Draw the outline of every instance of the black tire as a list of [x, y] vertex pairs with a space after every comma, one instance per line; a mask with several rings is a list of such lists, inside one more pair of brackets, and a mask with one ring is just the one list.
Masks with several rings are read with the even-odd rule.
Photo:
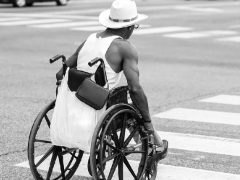
[[13, 6], [16, 7], [22, 7], [26, 6], [27, 2], [27, 0], [14, 0], [13, 2]]
[[69, 0], [56, 0], [57, 5], [59, 6], [63, 6], [67, 5], [68, 1]]
[[[137, 112], [132, 106], [125, 104], [118, 104], [110, 107], [103, 115], [96, 126], [92, 140], [90, 156], [90, 163], [93, 179], [97, 180], [101, 179], [106, 180], [106, 179], [111, 180], [115, 171], [118, 165], [118, 176], [119, 180], [123, 180], [125, 175], [123, 170], [125, 166], [129, 170], [130, 174], [133, 178], [131, 179], [141, 179], [145, 171], [148, 155], [148, 139], [146, 134], [141, 131], [143, 125], [141, 118]], [[133, 146], [129, 146], [129, 144], [136, 132], [138, 132], [140, 136], [141, 141], [140, 145], [142, 150], [136, 150]], [[133, 170], [129, 162], [129, 159], [133, 158], [132, 155], [137, 155], [137, 159], [140, 160], [138, 167]], [[125, 138], [127, 129], [131, 129], [129, 136]], [[109, 174], [106, 167], [110, 166], [111, 167]], [[109, 137], [111, 137], [109, 141]]]
[[[45, 107], [38, 115], [33, 125], [29, 136], [28, 147], [28, 157], [30, 168], [35, 180], [58, 180], [62, 179], [69, 180], [73, 176], [79, 165], [81, 161], [83, 155], [83, 151], [79, 151], [79, 152], [75, 149], [71, 150], [67, 148], [52, 145], [50, 140], [49, 126], [50, 128], [51, 123], [50, 121], [52, 112], [55, 105], [55, 99]], [[46, 166], [48, 158], [50, 162], [47, 170], [48, 171], [43, 171], [41, 166], [44, 162]], [[59, 168], [61, 173], [57, 173], [53, 172], [53, 168]], [[57, 166], [55, 163], [58, 158], [59, 162]]]
[[150, 166], [146, 168], [145, 172], [141, 180], [155, 180], [157, 176], [157, 162], [153, 161], [155, 162], [147, 163], [151, 165]]

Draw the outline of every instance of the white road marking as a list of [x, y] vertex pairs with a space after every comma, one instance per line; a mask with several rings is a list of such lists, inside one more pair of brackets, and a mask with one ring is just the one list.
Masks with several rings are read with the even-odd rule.
[[232, 31], [216, 30], [210, 30], [212, 31], [208, 31], [192, 32], [187, 32], [181, 33], [169, 34], [163, 35], [164, 37], [177, 38], [187, 39], [196, 38], [207, 37], [212, 36], [229, 35], [233, 35], [238, 33], [236, 31]]
[[188, 39], [194, 38], [207, 37], [211, 35], [205, 33], [199, 32], [186, 32], [188, 33], [183, 33], [167, 34], [163, 35], [163, 37], [175, 38]]
[[0, 13], [0, 17], [3, 16], [3, 17], [5, 16], [10, 17], [8, 16], [13, 17], [26, 17], [30, 18], [28, 17], [35, 18], [50, 18], [48, 17], [54, 18], [71, 19], [81, 19], [88, 20], [86, 19], [91, 20], [98, 20], [98, 16], [83, 16], [77, 15], [79, 16], [64, 15], [48, 13], [41, 13], [37, 14], [37, 13], [32, 14], [24, 13]]
[[[240, 175], [227, 173], [217, 172], [198, 169], [189, 168], [173, 166], [169, 165], [158, 164], [158, 171], [156, 179], [167, 180], [180, 180], [184, 179], [191, 180], [238, 180], [240, 179]], [[87, 177], [91, 177], [88, 172], [87, 168], [87, 164], [89, 156], [85, 154], [84, 155], [80, 164], [77, 170], [74, 175], [82, 176]], [[38, 169], [46, 171], [49, 169], [49, 165], [50, 159], [48, 159], [42, 163], [39, 167]], [[129, 180], [133, 179], [132, 175], [130, 175], [130, 173], [127, 169], [125, 165], [124, 167], [124, 178], [125, 180]], [[131, 161], [133, 160], [129, 161], [129, 162], [134, 171], [137, 167], [138, 167], [139, 163], [138, 161]], [[29, 168], [28, 160], [24, 162], [19, 164], [17, 164], [14, 166]], [[55, 172], [60, 172], [59, 164], [58, 166], [57, 163], [53, 170]], [[70, 156], [65, 155], [63, 159], [67, 158], [65, 162], [69, 162], [69, 160]], [[113, 180], [117, 179], [119, 178], [115, 175], [118, 173], [114, 173], [114, 175]], [[107, 164], [106, 171], [110, 169], [110, 168], [109, 164], [108, 166]], [[55, 162], [58, 163], [58, 161]]]
[[175, 9], [182, 10], [194, 11], [199, 12], [208, 12], [215, 13], [219, 13], [223, 12], [223, 10], [214, 8], [201, 8], [197, 7], [185, 6], [175, 6]]
[[217, 41], [223, 41], [236, 42], [240, 42], [240, 36], [236, 36], [234, 37], [222, 38], [218, 38]]
[[224, 138], [209, 136], [198, 135], [190, 134], [175, 133], [169, 132], [161, 132], [157, 131], [162, 139], [165, 139], [169, 141], [169, 148], [185, 150], [194, 151], [195, 151], [218, 154], [236, 156], [240, 156], [240, 151], [239, 153], [240, 147], [240, 140], [236, 139]]
[[139, 35], [146, 34], [164, 33], [175, 32], [181, 31], [185, 31], [192, 30], [192, 28], [186, 27], [176, 27], [172, 26], [174, 27], [166, 27], [150, 28], [142, 29], [138, 29], [133, 32], [133, 34]]
[[27, 20], [30, 18], [21, 18], [15, 17], [17, 18], [13, 17], [9, 17], [11, 18], [0, 18], [0, 22], [12, 21], [19, 20]]
[[232, 95], [220, 95], [216, 96], [209, 98], [201, 100], [199, 101], [202, 102], [216, 103], [223, 104], [236, 105], [240, 105], [240, 96]]
[[106, 27], [102, 26], [88, 26], [86, 27], [81, 27], [71, 28], [71, 30], [82, 31], [100, 31], [106, 29]]
[[[225, 138], [210, 136], [199, 135], [178, 133], [168, 132], [157, 131], [161, 138], [169, 141], [169, 148], [176, 149], [186, 150], [191, 151], [196, 151], [210, 153], [227, 155], [236, 156], [240, 156], [240, 151], [239, 153], [240, 147], [240, 140], [236, 139]], [[127, 130], [125, 136], [125, 137], [129, 137], [129, 133]], [[133, 140], [129, 143], [132, 144], [136, 144]]]
[[240, 25], [233, 25], [231, 26], [229, 27], [231, 28], [240, 28]]
[[64, 19], [36, 19], [34, 20], [28, 20], [22, 21], [6, 22], [0, 22], [0, 25], [3, 26], [9, 26], [24, 25], [35, 24], [48, 23], [61, 22], [65, 22], [70, 20]]
[[44, 28], [55, 28], [70, 27], [82, 26], [91, 25], [97, 25], [101, 24], [97, 21], [82, 21], [78, 22], [74, 21], [76, 22], [72, 22], [56, 23], [50, 24], [34, 25], [33, 25], [29, 27]]
[[233, 35], [239, 33], [235, 31], [218, 30], [212, 30], [210, 31], [204, 31], [202, 32], [212, 36], [229, 35]]
[[224, 112], [212, 111], [206, 110], [188, 109], [180, 108], [177, 108], [164, 112], [154, 115], [154, 117], [164, 118], [167, 119], [171, 119], [187, 121], [193, 121], [209, 123], [223, 124], [232, 125], [240, 125], [240, 114], [236, 113]]

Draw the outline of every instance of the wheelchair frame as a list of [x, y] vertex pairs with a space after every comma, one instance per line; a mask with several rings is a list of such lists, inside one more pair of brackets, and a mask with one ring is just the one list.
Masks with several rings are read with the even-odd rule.
[[[115, 178], [116, 174], [116, 170], [118, 167], [118, 171], [117, 175], [119, 180], [123, 180], [125, 175], [124, 170], [124, 164], [130, 173], [133, 179], [138, 180], [155, 180], [157, 173], [157, 163], [151, 162], [149, 156], [153, 156], [155, 147], [154, 147], [151, 136], [146, 133], [141, 116], [137, 109], [135, 108], [127, 102], [127, 92], [128, 90], [126, 86], [122, 86], [111, 90], [106, 112], [102, 116], [96, 125], [92, 140], [88, 166], [89, 174], [91, 174], [94, 180], [110, 180]], [[41, 127], [45, 121], [48, 128], [50, 128], [51, 122], [51, 112], [54, 108], [55, 104], [55, 100], [53, 100], [40, 112], [34, 122], [29, 136], [28, 147], [28, 156], [30, 168], [34, 178], [37, 180], [61, 180], [69, 180], [75, 173], [81, 161], [84, 152], [78, 149], [70, 149], [66, 147], [54, 146], [48, 138], [44, 139], [40, 132]], [[38, 169], [45, 160], [46, 162], [51, 155], [48, 172], [45, 172]], [[66, 58], [62, 55], [58, 55], [49, 60], [51, 63], [61, 58], [63, 62], [63, 66], [66, 70]], [[139, 159], [139, 164], [137, 168], [133, 169], [130, 164], [131, 159], [135, 158]], [[130, 144], [137, 132], [139, 135], [139, 142], [134, 145]], [[58, 158], [60, 173], [52, 173]], [[41, 154], [42, 152], [44, 155], [37, 159], [37, 156]], [[127, 138], [126, 136], [126, 130], [130, 132]], [[46, 127], [43, 131], [49, 131]], [[40, 153], [36, 153], [39, 149]], [[110, 170], [106, 169], [110, 166]], [[69, 157], [67, 159], [63, 157]]]

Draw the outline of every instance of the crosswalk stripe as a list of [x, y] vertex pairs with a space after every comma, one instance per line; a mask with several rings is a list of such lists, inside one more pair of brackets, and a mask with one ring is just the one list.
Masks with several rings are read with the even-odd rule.
[[209, 34], [208, 34], [200, 32], [188, 32], [186, 33], [181, 33], [169, 34], [163, 35], [164, 37], [175, 38], [187, 39], [194, 38], [207, 37], [211, 35]]
[[217, 39], [217, 41], [225, 41], [236, 42], [240, 42], [240, 36], [238, 36], [234, 37], [222, 38]]
[[233, 25], [231, 26], [229, 27], [231, 28], [240, 28], [240, 25]]
[[201, 102], [216, 103], [223, 104], [236, 105], [240, 105], [240, 96], [232, 95], [220, 95], [216, 96], [209, 98], [201, 100], [199, 101]]
[[212, 30], [210, 31], [204, 31], [202, 32], [213, 36], [226, 35], [233, 35], [239, 33], [235, 31], [218, 30]]
[[65, 22], [70, 20], [64, 19], [36, 19], [34, 20], [28, 20], [22, 21], [6, 22], [1, 22], [0, 25], [4, 26], [8, 26], [23, 25], [35, 24], [48, 23], [61, 22]]
[[225, 138], [216, 137], [199, 135], [189, 134], [176, 133], [168, 132], [158, 132], [161, 138], [166, 139], [169, 141], [169, 148], [185, 150], [194, 151], [198, 151], [202, 152], [219, 154], [235, 156], [240, 156], [240, 151], [239, 153], [240, 147], [240, 140], [235, 139]]
[[208, 31], [192, 32], [187, 32], [181, 33], [169, 34], [163, 35], [164, 37], [177, 38], [187, 39], [194, 38], [207, 37], [212, 36], [229, 35], [233, 35], [238, 33], [236, 31], [232, 31], [216, 30], [210, 30], [212, 31]]
[[16, 18], [18, 17], [14, 18], [15, 17], [11, 18], [13, 17], [9, 18], [0, 18], [0, 22], [12, 21], [19, 20], [28, 20], [28, 18]]
[[188, 121], [193, 121], [209, 123], [223, 124], [232, 125], [240, 125], [240, 114], [236, 113], [225, 112], [213, 111], [206, 110], [188, 109], [180, 108], [176, 108], [168, 111], [164, 112], [154, 115], [154, 117], [169, 119], [181, 120]]
[[[193, 180], [238, 180], [240, 179], [240, 175], [227, 173], [218, 172], [199, 169], [188, 168], [184, 167], [174, 166], [168, 165], [158, 164], [158, 171], [156, 179], [167, 180], [180, 180], [184, 179]], [[77, 170], [74, 175], [78, 176], [91, 177], [88, 172], [87, 168], [87, 164], [89, 156], [90, 155], [84, 154], [81, 162]], [[38, 169], [46, 171], [49, 169], [50, 158], [49, 158], [41, 164], [38, 168]], [[124, 167], [124, 178], [125, 180], [129, 180], [133, 179], [126, 167]], [[133, 170], [135, 170], [139, 164], [139, 161], [128, 160]], [[28, 160], [24, 162], [20, 163], [14, 166], [29, 168]], [[56, 165], [54, 167], [53, 171], [56, 172], [60, 173], [60, 167], [58, 161], [56, 161]], [[65, 162], [69, 162], [70, 158], [70, 156], [66, 155], [65, 154], [64, 159]], [[113, 180], [117, 180], [118, 179], [117, 174], [118, 173], [115, 173], [113, 179]], [[106, 171], [110, 169], [109, 163], [108, 162], [106, 169]], [[40, 157], [36, 158], [40, 160]]]
[[63, 15], [59, 14], [45, 13], [41, 13], [37, 14], [37, 13], [32, 14], [28, 13], [0, 13], [0, 18], [1, 16], [4, 17], [19, 17], [36, 18], [50, 18], [48, 17], [54, 18], [71, 19], [82, 19], [87, 20], [85, 19], [94, 20], [98, 20], [98, 17], [92, 16], [81, 16], [77, 15], [79, 16]]
[[102, 26], [88, 26], [86, 27], [81, 27], [71, 28], [71, 30], [82, 31], [98, 31], [106, 29], [106, 27]]
[[176, 27], [172, 26], [174, 27], [164, 27], [154, 28], [138, 29], [133, 32], [133, 34], [139, 35], [146, 34], [164, 33], [183, 31], [193, 30], [191, 29], [193, 28], [185, 27]]
[[198, 12], [208, 12], [215, 13], [219, 13], [223, 12], [223, 10], [215, 8], [203, 8], [199, 7], [185, 6], [176, 6], [173, 8], [181, 10], [195, 11]]
[[[235, 156], [240, 156], [239, 150], [240, 148], [240, 140], [236, 139], [225, 138], [210, 136], [199, 135], [193, 134], [176, 133], [170, 132], [157, 131], [161, 138], [169, 141], [169, 148], [176, 149], [186, 150], [191, 151], [198, 151], [202, 152], [219, 154]], [[126, 139], [129, 135], [129, 133], [127, 130], [125, 135]], [[132, 144], [136, 144], [133, 140], [129, 143]]]
[[82, 26], [91, 25], [96, 25], [101, 24], [97, 21], [82, 21], [80, 22], [74, 22], [58, 23], [50, 24], [34, 25], [33, 25], [29, 27], [44, 28], [55, 28], [70, 27]]

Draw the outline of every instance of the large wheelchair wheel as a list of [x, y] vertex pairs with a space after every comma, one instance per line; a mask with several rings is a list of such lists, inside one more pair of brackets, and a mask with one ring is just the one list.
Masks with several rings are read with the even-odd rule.
[[73, 176], [79, 165], [81, 161], [83, 155], [83, 151], [79, 151], [76, 149], [70, 149], [63, 147], [55, 146], [51, 144], [50, 135], [50, 131], [49, 129], [51, 124], [50, 120], [52, 115], [55, 104], [55, 99], [45, 107], [38, 115], [33, 125], [29, 136], [28, 149], [28, 156], [30, 168], [33, 175], [36, 180], [69, 180]]
[[151, 161], [151, 157], [148, 158], [147, 167], [145, 171], [141, 180], [155, 180], [157, 176], [157, 162], [148, 162]]
[[122, 180], [131, 177], [131, 179], [141, 179], [145, 171], [148, 155], [148, 142], [149, 136], [143, 132], [143, 126], [141, 118], [137, 111], [131, 106], [127, 104], [121, 104], [113, 105], [107, 110], [98, 122], [93, 135], [91, 147], [90, 158], [90, 164], [92, 172], [93, 179], [96, 180], [102, 179], [105, 180], [117, 179]]

